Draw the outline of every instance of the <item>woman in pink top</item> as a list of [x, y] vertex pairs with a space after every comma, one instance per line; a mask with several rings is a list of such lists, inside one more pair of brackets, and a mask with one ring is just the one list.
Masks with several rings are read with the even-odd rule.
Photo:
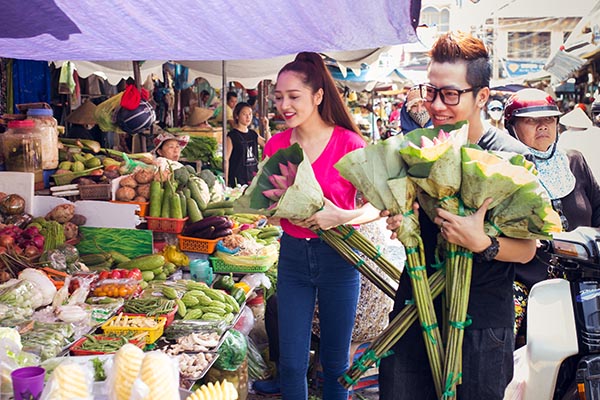
[[306, 52], [298, 54], [294, 61], [284, 66], [278, 75], [275, 93], [275, 103], [279, 112], [285, 119], [289, 129], [271, 138], [265, 146], [264, 155], [271, 156], [278, 150], [296, 143], [300, 145], [311, 162], [317, 179], [323, 190], [327, 202], [322, 209], [306, 220], [281, 220], [283, 231], [278, 268], [278, 305], [280, 346], [279, 369], [282, 396], [287, 400], [304, 400], [308, 397], [306, 380], [311, 336], [311, 327], [316, 299], [319, 305], [320, 325], [320, 357], [324, 377], [323, 398], [327, 400], [347, 400], [348, 392], [336, 381], [349, 367], [349, 350], [359, 290], [359, 273], [334, 250], [321, 240], [311, 229], [330, 229], [342, 224], [361, 224], [378, 218], [380, 212], [370, 205], [356, 208], [356, 188], [340, 176], [334, 165], [343, 155], [366, 145], [340, 97], [333, 80], [320, 55]]

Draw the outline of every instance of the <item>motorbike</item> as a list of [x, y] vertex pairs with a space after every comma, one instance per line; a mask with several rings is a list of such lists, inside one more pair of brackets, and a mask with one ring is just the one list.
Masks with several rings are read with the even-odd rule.
[[543, 251], [549, 255], [549, 273], [557, 278], [545, 280], [534, 285], [529, 294], [526, 318], [527, 322], [526, 345], [514, 351], [515, 365], [514, 376], [505, 393], [504, 400], [543, 400], [547, 399], [564, 400], [600, 400], [600, 228], [580, 227], [575, 230], [554, 235], [553, 239], [542, 243]]

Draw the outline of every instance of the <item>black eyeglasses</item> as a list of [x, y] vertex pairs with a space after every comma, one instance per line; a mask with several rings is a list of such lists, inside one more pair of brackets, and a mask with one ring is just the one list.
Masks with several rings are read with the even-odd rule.
[[441, 100], [444, 104], [452, 106], [460, 104], [460, 98], [461, 94], [474, 91], [479, 89], [481, 87], [474, 87], [466, 89], [438, 88], [429, 84], [420, 84], [419, 86], [421, 98], [428, 102], [433, 102], [437, 97], [438, 93], [439, 93]]

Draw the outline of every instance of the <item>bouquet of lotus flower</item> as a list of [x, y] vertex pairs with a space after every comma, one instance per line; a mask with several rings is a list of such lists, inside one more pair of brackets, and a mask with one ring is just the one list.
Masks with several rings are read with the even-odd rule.
[[240, 211], [249, 209], [254, 211], [258, 211], [264, 215], [290, 219], [304, 219], [309, 217], [324, 206], [324, 196], [321, 188], [315, 177], [310, 161], [306, 157], [300, 145], [296, 143], [287, 148], [281, 149], [271, 156], [266, 158], [259, 164], [257, 173], [250, 185], [244, 193], [236, 202], [235, 208]]
[[[258, 167], [258, 172], [245, 192], [233, 205], [237, 213], [246, 211], [259, 212], [265, 215], [289, 219], [306, 219], [322, 208], [324, 204], [324, 196], [310, 163], [299, 144], [295, 143], [287, 148], [281, 149], [261, 162]], [[342, 233], [334, 229], [316, 232], [320, 237], [337, 251], [340, 255], [354, 266], [387, 295], [394, 299], [395, 288], [382, 277], [356, 254], [354, 249], [359, 250], [382, 267], [387, 267], [390, 271], [394, 266], [381, 255], [375, 246], [366, 238], [352, 227], [339, 227]]]
[[416, 189], [413, 182], [407, 177], [407, 166], [400, 156], [400, 150], [403, 145], [404, 138], [397, 136], [351, 152], [342, 158], [335, 166], [343, 177], [349, 180], [376, 208], [389, 210], [392, 215], [403, 214], [402, 226], [397, 231], [398, 239], [404, 244], [407, 257], [406, 269], [409, 274], [418, 316], [421, 323], [428, 356], [438, 395], [441, 394], [443, 367], [443, 346], [431, 295], [426, 268], [423, 244], [420, 234], [420, 228], [418, 220], [412, 211], [413, 204], [416, 198]]

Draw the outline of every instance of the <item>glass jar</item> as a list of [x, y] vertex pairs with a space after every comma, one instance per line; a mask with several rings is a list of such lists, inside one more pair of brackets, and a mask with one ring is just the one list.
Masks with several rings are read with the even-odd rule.
[[42, 168], [45, 170], [57, 169], [59, 162], [58, 135], [58, 126], [57, 121], [53, 116], [53, 111], [50, 109], [29, 109], [27, 112], [28, 119], [34, 120], [37, 130], [41, 133], [42, 142], [43, 160]]
[[3, 136], [3, 154], [7, 171], [28, 172], [34, 173], [35, 190], [39, 190], [44, 188], [42, 161], [42, 140], [41, 135], [35, 126], [34, 120], [20, 120], [18, 121], [10, 121], [8, 124], [8, 129]]

